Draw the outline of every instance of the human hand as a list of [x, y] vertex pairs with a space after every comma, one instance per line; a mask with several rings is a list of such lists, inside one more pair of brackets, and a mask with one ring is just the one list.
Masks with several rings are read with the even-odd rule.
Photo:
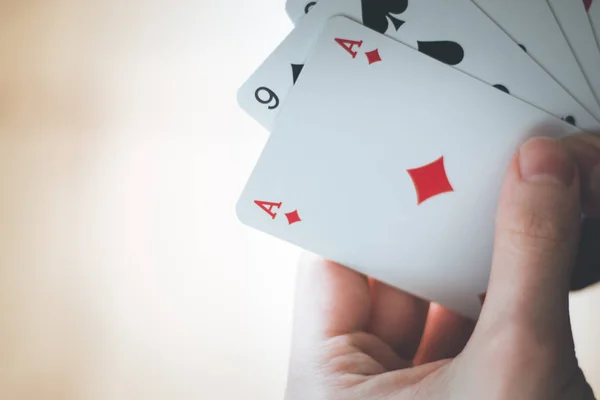
[[570, 325], [568, 297], [575, 262], [583, 266], [577, 286], [585, 286], [600, 258], [600, 239], [595, 249], [585, 235], [596, 232], [595, 228], [584, 230], [584, 239], [580, 243], [581, 211], [591, 216], [600, 216], [600, 166], [597, 176], [593, 177], [594, 166], [600, 165], [600, 139], [586, 134], [560, 142], [542, 138], [532, 139], [523, 146], [513, 160], [506, 175], [496, 221], [496, 235], [490, 282], [483, 310], [477, 323], [441, 307], [392, 288], [334, 263], [307, 257], [300, 269], [295, 313], [293, 345], [286, 400], [421, 400], [505, 400], [592, 400], [594, 396], [577, 362]]

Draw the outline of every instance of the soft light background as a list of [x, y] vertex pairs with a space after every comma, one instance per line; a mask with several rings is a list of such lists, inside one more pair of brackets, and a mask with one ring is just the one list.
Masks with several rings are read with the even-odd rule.
[[[267, 133], [239, 109], [234, 101], [237, 88], [292, 28], [284, 12], [284, 0], [175, 1], [159, 0], [0, 0], [0, 398], [46, 400], [281, 399], [284, 391], [290, 334], [295, 263], [299, 252], [295, 248], [242, 227], [234, 215], [234, 203], [267, 138]], [[573, 319], [580, 358], [589, 377], [600, 392], [600, 313], [600, 287], [574, 296]]]

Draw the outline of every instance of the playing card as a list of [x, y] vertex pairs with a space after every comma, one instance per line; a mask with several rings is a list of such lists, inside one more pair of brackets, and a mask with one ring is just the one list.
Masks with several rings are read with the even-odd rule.
[[238, 101], [242, 108], [263, 125], [270, 130], [289, 92], [300, 76], [306, 58], [325, 21], [335, 15], [346, 16], [380, 33], [384, 33], [442, 62], [528, 102], [558, 117], [574, 122], [581, 128], [588, 129], [597, 128], [598, 122], [576, 100], [520, 48], [470, 0], [422, 0], [418, 2], [403, 0], [321, 0], [315, 6], [239, 90]]
[[582, 0], [548, 0], [551, 7], [574, 54], [596, 97], [600, 102], [600, 52], [598, 49], [590, 21], [586, 12], [586, 6]]
[[477, 5], [556, 80], [581, 104], [598, 119], [600, 119], [600, 107], [570, 48], [552, 11], [546, 0], [473, 0]]
[[587, 11], [588, 11], [588, 15], [590, 19], [595, 36], [597, 44], [600, 50], [600, 0], [584, 0], [584, 5]]
[[437, 302], [471, 317], [477, 317], [481, 307], [479, 295], [486, 291], [492, 251], [495, 212], [503, 175], [516, 150], [529, 136], [530, 128], [551, 120], [567, 130], [575, 128], [526, 103], [520, 101], [391, 39], [343, 17], [337, 17], [328, 21], [303, 72], [303, 76], [288, 98], [270, 138], [237, 204], [237, 214], [243, 223], [414, 294]]
[[290, 20], [295, 24], [316, 5], [317, 1], [309, 0], [286, 0], [286, 11]]

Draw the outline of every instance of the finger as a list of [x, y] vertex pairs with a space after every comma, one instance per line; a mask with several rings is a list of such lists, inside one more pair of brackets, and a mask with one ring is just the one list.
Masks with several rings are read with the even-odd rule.
[[430, 311], [422, 340], [414, 360], [414, 365], [420, 365], [455, 357], [463, 350], [470, 338], [475, 327], [475, 321], [460, 315], [433, 302], [430, 307]]
[[335, 263], [307, 254], [302, 258], [298, 271], [294, 317], [294, 341], [312, 346], [314, 342], [349, 333], [365, 330], [369, 319], [370, 301], [370, 291], [367, 277]]
[[[580, 171], [582, 186], [582, 198], [583, 212], [590, 217], [600, 218], [600, 136], [588, 133], [571, 136], [563, 140], [567, 147], [572, 153]], [[579, 290], [585, 288], [600, 281], [600, 222], [587, 218], [583, 223], [581, 243], [576, 265], [573, 275], [571, 290]]]
[[572, 154], [579, 169], [582, 185], [582, 199], [583, 211], [586, 215], [594, 217], [600, 217], [600, 135], [584, 133], [567, 137], [563, 141]]
[[372, 285], [371, 316], [368, 331], [385, 342], [403, 359], [411, 360], [417, 351], [425, 326], [429, 306], [429, 302], [389, 286], [375, 280]]
[[482, 329], [501, 326], [511, 321], [525, 329], [531, 329], [546, 338], [560, 327], [568, 326], [568, 290], [579, 237], [580, 216], [579, 195], [580, 187], [576, 166], [563, 143], [547, 138], [535, 138], [524, 144], [509, 167], [504, 183], [496, 220], [496, 236], [490, 283], [480, 321]]
[[600, 219], [585, 218], [582, 224], [581, 237], [577, 259], [571, 282], [571, 290], [580, 290], [597, 283], [600, 282]]
[[292, 347], [289, 369], [288, 392], [308, 393], [315, 388], [315, 377], [323, 373], [325, 365], [335, 369], [331, 373], [346, 373], [352, 376], [377, 374], [389, 369], [397, 369], [409, 367], [410, 363], [401, 359], [384, 343], [371, 335], [365, 334], [370, 314], [370, 290], [367, 277], [335, 263], [310, 255], [305, 255], [302, 260], [298, 272]]

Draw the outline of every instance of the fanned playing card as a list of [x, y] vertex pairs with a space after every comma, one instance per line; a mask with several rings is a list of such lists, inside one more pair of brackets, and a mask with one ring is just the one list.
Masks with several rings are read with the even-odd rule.
[[595, 95], [597, 100], [600, 101], [600, 52], [597, 45], [591, 23], [586, 10], [592, 6], [592, 1], [572, 0], [548, 0], [549, 3], [575, 56]]
[[297, 24], [303, 16], [310, 12], [315, 5], [317, 4], [317, 0], [287, 0], [285, 6], [288, 16], [293, 23]]
[[582, 105], [598, 119], [600, 119], [600, 107], [570, 47], [561, 30], [560, 26], [549, 5], [547, 0], [472, 0], [514, 40], [558, 82]]
[[495, 210], [504, 173], [516, 150], [531, 135], [530, 130], [538, 124], [552, 122], [567, 130], [573, 127], [526, 103], [518, 100], [410, 48], [346, 18], [336, 17], [327, 22], [303, 71], [303, 75], [287, 99], [271, 136], [238, 202], [237, 213], [243, 223], [424, 298], [438, 302], [467, 316], [477, 317], [481, 307], [480, 295], [486, 291], [492, 252]]
[[587, 12], [592, 25], [593, 30], [595, 35], [596, 41], [600, 51], [600, 0], [584, 0], [584, 6]]
[[599, 122], [538, 64], [529, 56], [470, 0], [422, 0], [418, 1], [398, 0], [320, 0], [288, 36], [243, 85], [237, 93], [240, 106], [265, 127], [270, 130], [287, 96], [296, 82], [302, 78], [302, 68], [317, 36], [326, 20], [337, 15], [347, 16], [373, 30], [391, 37], [445, 64], [472, 76], [556, 116], [571, 122], [584, 129], [598, 128]]

